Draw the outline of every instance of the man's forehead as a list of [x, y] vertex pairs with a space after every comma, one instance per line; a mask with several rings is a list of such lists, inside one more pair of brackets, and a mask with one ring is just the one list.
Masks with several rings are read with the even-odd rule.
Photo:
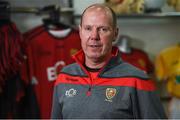
[[81, 25], [84, 21], [84, 17], [87, 19], [89, 19], [89, 17], [95, 16], [97, 17], [101, 17], [99, 16], [103, 17], [104, 15], [104, 19], [107, 19], [111, 21], [113, 25], [116, 25], [116, 21], [114, 20], [115, 18], [113, 11], [107, 6], [103, 4], [94, 4], [86, 8], [82, 14], [81, 21]]
[[90, 15], [94, 16], [95, 15], [97, 17], [101, 17], [99, 16], [106, 18], [107, 18], [107, 17], [111, 19], [112, 15], [110, 11], [111, 10], [109, 10], [104, 6], [92, 6], [88, 8], [85, 12], [83, 16], [88, 17], [92, 16]]
[[89, 7], [88, 7], [85, 12], [85, 13], [90, 11], [94, 11], [98, 12], [99, 11], [103, 11], [107, 13], [111, 11], [108, 9], [108, 7], [101, 5], [94, 5]]

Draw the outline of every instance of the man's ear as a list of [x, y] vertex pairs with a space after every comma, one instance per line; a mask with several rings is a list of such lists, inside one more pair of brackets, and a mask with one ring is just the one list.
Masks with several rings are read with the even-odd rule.
[[81, 25], [79, 24], [78, 28], [79, 26], [79, 30], [81, 30]]
[[82, 29], [81, 25], [77, 26], [79, 27], [79, 35], [81, 39], [81, 29]]
[[115, 37], [113, 41], [113, 42], [117, 39], [119, 32], [119, 28], [116, 28], [115, 33]]

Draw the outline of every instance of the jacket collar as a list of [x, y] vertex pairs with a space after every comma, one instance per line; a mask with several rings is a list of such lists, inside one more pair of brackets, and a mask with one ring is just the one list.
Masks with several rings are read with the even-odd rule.
[[[115, 66], [113, 65], [118, 63], [116, 62], [121, 62], [120, 56], [119, 53], [120, 53], [117, 47], [113, 46], [112, 49], [111, 55], [111, 59], [108, 61], [107, 62], [105, 66], [102, 68], [105, 68], [99, 71], [103, 71], [108, 70], [106, 69], [113, 67], [111, 66]], [[73, 56], [73, 57], [78, 64], [85, 70], [84, 66], [83, 65], [85, 61], [85, 55], [82, 49], [79, 51], [74, 55]]]

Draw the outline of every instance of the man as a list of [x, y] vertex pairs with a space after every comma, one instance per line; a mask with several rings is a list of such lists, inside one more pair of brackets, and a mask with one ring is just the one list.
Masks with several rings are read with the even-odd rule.
[[80, 34], [82, 50], [73, 56], [77, 63], [75, 63], [64, 67], [56, 81], [54, 90], [53, 103], [51, 118], [65, 118], [63, 119], [80, 118], [86, 119], [89, 118], [98, 118], [96, 119], [111, 118], [166, 118], [165, 114], [159, 99], [156, 94], [154, 86], [145, 73], [134, 67], [124, 62], [120, 59], [118, 49], [114, 47], [112, 47], [112, 43], [116, 38], [118, 34], [118, 31], [115, 14], [110, 8], [104, 5], [98, 4], [94, 4], [85, 9], [83, 13], [81, 23], [79, 27], [79, 34]]

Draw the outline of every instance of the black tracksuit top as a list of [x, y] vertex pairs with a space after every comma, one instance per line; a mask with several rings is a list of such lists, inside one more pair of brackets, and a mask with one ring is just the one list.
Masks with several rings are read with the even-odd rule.
[[121, 60], [117, 48], [113, 48], [112, 57], [107, 63], [100, 71], [96, 79], [92, 79], [87, 71], [83, 65], [84, 59], [84, 55], [82, 50], [74, 56], [76, 63], [67, 66], [63, 68], [56, 81], [54, 89], [52, 111], [51, 118], [76, 119], [111, 119], [116, 118], [120, 119], [123, 118], [127, 119], [132, 118], [134, 119], [139, 118], [147, 119], [145, 118], [166, 118], [166, 116], [158, 95], [156, 94], [155, 87], [153, 83], [145, 73], [137, 68]]

